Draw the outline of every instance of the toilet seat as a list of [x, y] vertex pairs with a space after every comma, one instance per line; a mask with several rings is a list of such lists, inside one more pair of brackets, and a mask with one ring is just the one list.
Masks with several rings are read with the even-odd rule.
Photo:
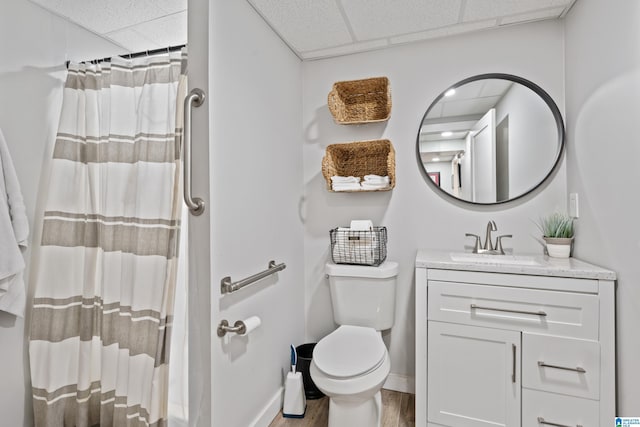
[[372, 328], [348, 325], [343, 325], [320, 341], [314, 348], [313, 360], [317, 368], [326, 375], [335, 378], [346, 379], [364, 375], [378, 368], [386, 358], [387, 350], [378, 331]]

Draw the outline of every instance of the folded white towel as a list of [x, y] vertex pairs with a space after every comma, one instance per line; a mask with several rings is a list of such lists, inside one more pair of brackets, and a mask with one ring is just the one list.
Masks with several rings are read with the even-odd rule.
[[24, 283], [21, 274], [25, 267], [21, 249], [26, 248], [28, 239], [28, 220], [24, 203], [16, 173], [3, 135], [0, 130], [0, 288], [5, 292], [0, 295], [0, 310], [7, 308], [9, 312], [19, 315], [24, 312]]
[[389, 184], [389, 176], [382, 176], [370, 174], [371, 175], [365, 175], [364, 178], [364, 183], [379, 184], [377, 183]]
[[334, 183], [331, 188], [335, 191], [352, 191], [356, 190], [357, 191], [362, 190], [361, 184], [357, 183]]
[[374, 183], [376, 184], [364, 182], [361, 185], [361, 186], [363, 190], [375, 190], [384, 189], [389, 187], [389, 183]]
[[362, 180], [358, 177], [350, 176], [346, 177], [340, 176], [332, 176], [331, 178], [332, 184], [341, 183], [358, 183]]

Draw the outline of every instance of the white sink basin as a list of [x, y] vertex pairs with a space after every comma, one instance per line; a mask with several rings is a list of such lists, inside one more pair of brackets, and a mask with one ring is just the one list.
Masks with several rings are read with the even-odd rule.
[[485, 254], [463, 253], [450, 253], [450, 257], [452, 261], [459, 262], [483, 264], [506, 265], [520, 265], [537, 266], [541, 265], [533, 256], [519, 255], [497, 255]]

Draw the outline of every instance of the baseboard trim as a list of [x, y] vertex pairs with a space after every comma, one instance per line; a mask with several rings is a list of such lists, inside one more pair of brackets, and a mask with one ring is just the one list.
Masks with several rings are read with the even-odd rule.
[[403, 375], [390, 373], [386, 381], [383, 386], [384, 389], [407, 393], [415, 394], [415, 378], [410, 376]]
[[283, 394], [283, 387], [280, 387], [274, 395], [270, 401], [264, 408], [261, 412], [250, 425], [252, 427], [268, 427], [274, 419], [279, 413], [282, 406]]

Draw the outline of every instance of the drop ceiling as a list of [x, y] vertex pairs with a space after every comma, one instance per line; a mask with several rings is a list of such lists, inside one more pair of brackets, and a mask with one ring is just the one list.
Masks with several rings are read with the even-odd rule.
[[377, 49], [395, 45], [538, 20], [561, 18], [566, 14], [576, 0], [247, 0], [292, 50], [302, 59], [315, 59]]
[[[302, 59], [316, 59], [384, 48], [389, 46], [539, 20], [561, 18], [566, 14], [576, 0], [247, 0], [289, 47]], [[131, 52], [142, 51], [187, 43], [187, 0], [30, 0], [53, 13], [71, 21]]]
[[187, 0], [34, 0], [30, 0], [49, 11], [81, 26], [121, 47], [123, 52], [136, 52], [161, 48], [183, 44], [187, 42]]

